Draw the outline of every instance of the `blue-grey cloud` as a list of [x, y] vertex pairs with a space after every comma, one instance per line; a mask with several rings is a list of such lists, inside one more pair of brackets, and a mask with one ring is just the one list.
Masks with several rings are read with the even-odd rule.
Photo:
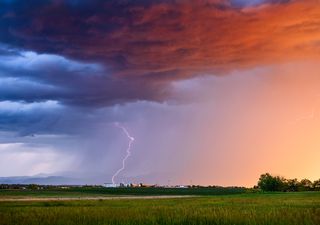
[[[170, 90], [169, 82], [204, 74], [221, 74], [236, 68], [251, 67], [261, 61], [271, 61], [281, 57], [281, 49], [274, 49], [268, 43], [270, 30], [263, 30], [262, 26], [263, 22], [258, 10], [252, 14], [244, 12], [235, 5], [239, 4], [243, 7], [260, 3], [285, 3], [289, 1], [281, 0], [252, 1], [204, 0], [190, 1], [160, 0], [150, 1], [144, 0], [102, 1], [98, 0], [88, 1], [30, 0], [32, 1], [17, 1], [0, 1], [0, 76], [0, 101], [6, 100], [32, 102], [52, 100], [68, 105], [89, 106], [98, 107], [139, 100], [160, 101], [166, 99]], [[246, 27], [258, 27], [261, 37], [256, 37], [251, 28], [246, 32]], [[265, 14], [272, 16], [272, 6]], [[298, 46], [289, 46], [295, 52]], [[275, 38], [275, 46], [280, 45]], [[311, 48], [305, 47], [306, 52]], [[190, 14], [196, 17], [191, 19]], [[281, 31], [282, 27], [276, 29]], [[258, 41], [247, 41], [253, 39]]]
[[[260, 49], [265, 52], [268, 47], [263, 39], [255, 43], [246, 43], [246, 36], [254, 35], [251, 30], [245, 30], [248, 25], [260, 26], [260, 18], [258, 14], [246, 15], [241, 8], [250, 5], [260, 3], [283, 3], [288, 1], [278, 0], [254, 1], [205, 0], [187, 1], [168, 0], [140, 1], [127, 0], [117, 1], [113, 0], [105, 1], [96, 0], [90, 1], [83, 1], [33, 0], [28, 2], [22, 1], [2, 2], [0, 14], [0, 41], [24, 49], [28, 49], [39, 53], [54, 54], [78, 60], [90, 62], [97, 62], [107, 66], [109, 72], [116, 76], [125, 77], [143, 78], [145, 83], [155, 80], [173, 80], [190, 77], [205, 71], [220, 73], [233, 67], [239, 67], [251, 64], [252, 59], [243, 55], [261, 54]], [[207, 53], [205, 49], [212, 49], [212, 54]], [[263, 37], [270, 31], [262, 32]], [[239, 38], [231, 40], [229, 39], [235, 36]], [[208, 20], [210, 29], [206, 28]], [[247, 50], [248, 54], [241, 54]], [[194, 15], [192, 21], [190, 15]]]
[[39, 54], [32, 52], [21, 51], [6, 49], [2, 48], [2, 53], [0, 56], [0, 101], [13, 101], [36, 102], [51, 100], [58, 101], [62, 104], [68, 105], [91, 106], [103, 106], [130, 101], [148, 99], [155, 100], [161, 96], [154, 96], [155, 90], [162, 84], [154, 84], [150, 83], [145, 87], [143, 81], [138, 79], [130, 81], [124, 79], [112, 77], [107, 69], [98, 64], [90, 63], [83, 63], [67, 59], [61, 56], [46, 54]]

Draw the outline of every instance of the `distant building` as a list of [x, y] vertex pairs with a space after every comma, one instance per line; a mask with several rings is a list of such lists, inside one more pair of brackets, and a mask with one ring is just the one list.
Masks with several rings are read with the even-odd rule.
[[104, 183], [104, 185], [103, 186], [107, 188], [115, 188], [121, 186], [118, 184], [108, 183]]
[[178, 185], [174, 187], [178, 188], [188, 188], [190, 186], [186, 185]]

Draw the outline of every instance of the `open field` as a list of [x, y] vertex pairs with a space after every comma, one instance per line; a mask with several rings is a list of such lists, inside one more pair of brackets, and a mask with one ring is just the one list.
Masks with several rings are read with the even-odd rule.
[[[0, 225], [27, 225], [39, 224], [43, 225], [54, 224], [82, 225], [123, 224], [149, 224], [229, 224], [270, 224], [285, 225], [320, 224], [320, 192], [305, 192], [303, 193], [277, 193], [269, 194], [255, 193], [194, 197], [162, 199], [125, 199], [103, 200], [61, 201], [40, 201], [12, 202], [0, 202]], [[12, 192], [10, 196], [14, 197]], [[2, 193], [3, 198], [6, 196]]]
[[112, 196], [121, 196], [125, 195], [136, 196], [149, 196], [172, 195], [202, 195], [216, 195], [235, 194], [246, 193], [248, 190], [244, 188], [225, 188], [221, 187], [207, 188], [121, 188], [81, 187], [72, 187], [67, 189], [55, 188], [46, 189], [38, 190], [16, 190], [12, 189], [8, 190], [0, 190], [0, 198], [14, 198], [37, 197], [35, 198], [44, 197], [46, 198], [51, 197], [89, 197]]
[[139, 195], [134, 196], [130, 196], [126, 195], [127, 196], [91, 196], [93, 197], [87, 196], [81, 196], [75, 197], [77, 196], [69, 197], [11, 197], [9, 196], [5, 198], [0, 198], [0, 202], [18, 202], [39, 201], [68, 201], [97, 200], [115, 200], [128, 199], [132, 200], [139, 199], [168, 199], [187, 198], [196, 197], [198, 196], [180, 195], [174, 195], [144, 196], [137, 196]]

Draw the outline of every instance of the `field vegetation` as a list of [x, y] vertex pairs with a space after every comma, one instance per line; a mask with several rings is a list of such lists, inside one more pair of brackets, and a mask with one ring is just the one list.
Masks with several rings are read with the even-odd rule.
[[226, 188], [222, 187], [182, 188], [113, 188], [95, 187], [89, 186], [87, 187], [73, 187], [61, 188], [61, 187], [37, 189], [0, 189], [0, 199], [4, 198], [39, 197], [82, 197], [89, 196], [87, 197], [104, 196], [118, 196], [123, 195], [144, 196], [167, 195], [195, 195], [199, 196], [208, 195], [216, 195], [237, 194], [249, 192], [249, 189], [243, 188], [234, 187]]
[[316, 225], [320, 224], [320, 192], [297, 192], [295, 193], [251, 193], [228, 195], [193, 197], [181, 199], [159, 199], [117, 200], [77, 201], [8, 202], [0, 202], [0, 225], [47, 225], [51, 224], [64, 225], [98, 225], [119, 224], [130, 225], [139, 224], [143, 225], [170, 224], [215, 224], [236, 225], [240, 224], [291, 225], [301, 225], [305, 224]]
[[[139, 187], [105, 188], [101, 186], [63, 186], [29, 185], [2, 185], [0, 189], [0, 225], [122, 225], [176, 225], [180, 224], [191, 225], [272, 225], [320, 225], [320, 200], [319, 181], [312, 182], [307, 180], [288, 179], [268, 174], [262, 174], [255, 188], [229, 187], [212, 186], [208, 187], [193, 186], [185, 188], [151, 187]], [[134, 196], [142, 199], [108, 199], [108, 196]], [[161, 196], [168, 199], [143, 199], [146, 196]], [[170, 195], [174, 198], [166, 198]], [[177, 198], [182, 195], [185, 198]]]

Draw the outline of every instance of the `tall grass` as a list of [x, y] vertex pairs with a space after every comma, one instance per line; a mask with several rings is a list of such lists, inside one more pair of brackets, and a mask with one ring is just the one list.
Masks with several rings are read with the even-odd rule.
[[301, 225], [305, 224], [320, 225], [320, 193], [284, 193], [280, 194], [249, 194], [202, 197], [181, 199], [115, 200], [85, 201], [41, 202], [4, 202], [0, 203], [0, 225], [47, 225], [51, 224], [64, 225], [93, 225], [122, 224], [127, 225], [184, 224], [188, 225], [197, 224], [237, 225], [239, 224], [258, 225]]
[[122, 195], [179, 195], [216, 195], [235, 194], [244, 193], [249, 190], [245, 188], [239, 188], [231, 187], [227, 188], [223, 187], [199, 188], [121, 188], [85, 187], [73, 187], [68, 189], [61, 189], [57, 188], [37, 190], [0, 190], [0, 198], [4, 196], [33, 196], [37, 197], [58, 196], [83, 196]]

